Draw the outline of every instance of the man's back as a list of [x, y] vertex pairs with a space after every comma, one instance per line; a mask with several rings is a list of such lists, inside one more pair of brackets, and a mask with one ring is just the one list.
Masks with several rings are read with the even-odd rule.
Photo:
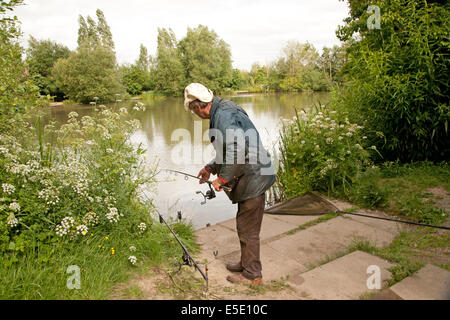
[[245, 111], [239, 106], [231, 101], [215, 97], [211, 108], [210, 117], [210, 138], [216, 151], [216, 158], [208, 164], [225, 181], [231, 181], [235, 178], [239, 177], [239, 181], [230, 194], [228, 194], [233, 203], [240, 202], [263, 194], [275, 181], [275, 176], [269, 154], [264, 148], [257, 130]]

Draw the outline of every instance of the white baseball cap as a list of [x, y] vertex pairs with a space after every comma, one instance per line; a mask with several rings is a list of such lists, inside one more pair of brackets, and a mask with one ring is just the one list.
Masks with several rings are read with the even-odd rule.
[[188, 111], [190, 102], [197, 100], [208, 103], [212, 101], [213, 97], [213, 92], [200, 83], [191, 83], [185, 88], [184, 95], [185, 98], [184, 103], [184, 107], [186, 111]]

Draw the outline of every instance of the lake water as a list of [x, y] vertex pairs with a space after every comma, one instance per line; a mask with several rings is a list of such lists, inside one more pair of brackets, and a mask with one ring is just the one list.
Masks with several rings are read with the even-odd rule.
[[[185, 112], [183, 106], [183, 98], [163, 98], [143, 101], [146, 105], [146, 111], [138, 114], [138, 118], [142, 124], [142, 129], [136, 132], [132, 138], [133, 142], [137, 144], [141, 143], [147, 150], [147, 158], [149, 162], [159, 161], [159, 169], [168, 169], [177, 170], [196, 175], [202, 167], [214, 157], [213, 149], [207, 138], [207, 131], [209, 127], [209, 120], [202, 120], [189, 112]], [[192, 223], [195, 229], [202, 228], [208, 223], [212, 225], [225, 220], [235, 217], [237, 210], [237, 205], [233, 205], [224, 192], [216, 192], [217, 197], [202, 205], [203, 196], [196, 191], [206, 192], [208, 188], [206, 184], [199, 185], [198, 180], [191, 178], [187, 180], [181, 175], [176, 176], [161, 170], [157, 177], [159, 183], [151, 195], [161, 214], [165, 217], [176, 217], [177, 211], [181, 211], [183, 218]], [[259, 132], [263, 143], [266, 148], [273, 156], [278, 150], [279, 129], [283, 118], [292, 118], [295, 114], [294, 108], [301, 109], [307, 109], [315, 104], [328, 102], [330, 93], [315, 93], [303, 94], [244, 94], [220, 97], [236, 102], [246, 111]], [[48, 118], [61, 122], [65, 122], [69, 112], [76, 111], [80, 116], [89, 115], [92, 111], [92, 106], [76, 105], [64, 105], [46, 109]], [[180, 141], [188, 142], [188, 148], [182, 149]], [[128, 101], [121, 104], [132, 105], [137, 102]]]

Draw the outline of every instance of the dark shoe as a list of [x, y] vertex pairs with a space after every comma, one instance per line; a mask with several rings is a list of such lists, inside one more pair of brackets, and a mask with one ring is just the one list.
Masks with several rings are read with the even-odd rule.
[[227, 276], [227, 280], [233, 283], [239, 283], [251, 285], [261, 285], [262, 283], [262, 278], [257, 278], [252, 280], [248, 279], [241, 274], [237, 275], [231, 275]]
[[232, 263], [227, 263], [226, 266], [227, 270], [228, 270], [232, 272], [242, 272], [243, 270], [243, 269], [240, 262], [235, 262], [237, 263], [230, 262]]

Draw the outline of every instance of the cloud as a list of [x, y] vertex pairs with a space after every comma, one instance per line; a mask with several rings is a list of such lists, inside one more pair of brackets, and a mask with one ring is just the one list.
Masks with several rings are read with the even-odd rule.
[[78, 15], [94, 17], [97, 7], [103, 11], [113, 34], [119, 63], [133, 62], [137, 59], [140, 43], [145, 44], [151, 53], [156, 51], [157, 27], [171, 27], [179, 40], [186, 34], [187, 27], [195, 27], [200, 23], [212, 29], [231, 46], [234, 67], [248, 70], [253, 62], [263, 63], [276, 59], [288, 40], [310, 41], [319, 51], [323, 46], [330, 46], [340, 43], [334, 34], [337, 27], [348, 14], [347, 4], [334, 0], [316, 0], [312, 1], [284, 0], [277, 1], [257, 0], [238, 1], [234, 0], [193, 0], [189, 2], [181, 0], [161, 1], [139, 0], [130, 0], [126, 2], [107, 0], [27, 0], [25, 6], [19, 7], [15, 12], [22, 24], [24, 46], [30, 34], [39, 39], [50, 39], [63, 44], [74, 50], [77, 46], [78, 22]]

